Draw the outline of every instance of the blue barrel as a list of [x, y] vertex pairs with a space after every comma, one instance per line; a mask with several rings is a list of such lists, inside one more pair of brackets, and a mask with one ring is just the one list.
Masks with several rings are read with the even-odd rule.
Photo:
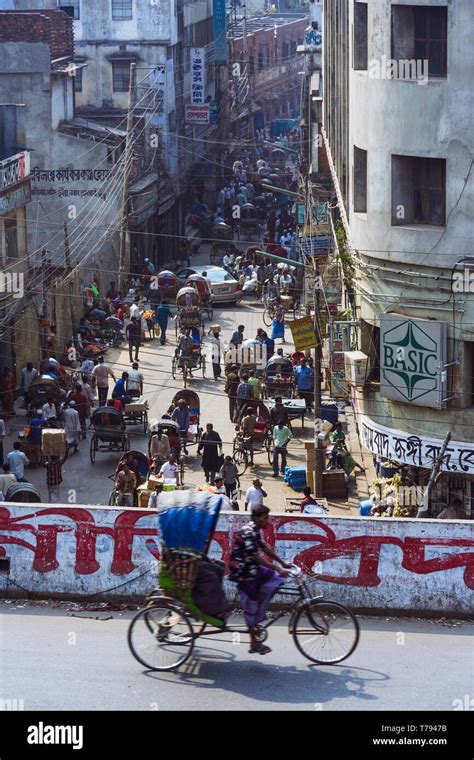
[[336, 402], [332, 401], [321, 401], [321, 419], [325, 420], [331, 423], [334, 428], [338, 421], [338, 408]]
[[359, 512], [360, 516], [366, 516], [370, 515], [370, 512], [373, 505], [370, 499], [359, 503]]

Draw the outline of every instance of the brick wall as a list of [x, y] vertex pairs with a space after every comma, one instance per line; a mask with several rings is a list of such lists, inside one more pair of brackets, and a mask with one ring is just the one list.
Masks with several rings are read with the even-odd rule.
[[74, 55], [73, 20], [62, 10], [26, 10], [24, 11], [0, 11], [0, 42], [43, 42], [49, 44], [51, 52], [51, 59]]

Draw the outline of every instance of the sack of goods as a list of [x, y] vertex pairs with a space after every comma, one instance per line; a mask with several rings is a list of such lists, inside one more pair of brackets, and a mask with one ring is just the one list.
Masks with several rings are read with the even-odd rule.
[[63, 458], [65, 455], [67, 447], [66, 442], [66, 434], [64, 430], [52, 429], [46, 429], [42, 431], [42, 449], [43, 455], [50, 457], [51, 456], [56, 456]]

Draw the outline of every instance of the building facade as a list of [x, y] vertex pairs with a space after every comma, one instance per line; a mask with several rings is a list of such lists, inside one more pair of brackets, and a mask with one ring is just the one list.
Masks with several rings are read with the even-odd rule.
[[[347, 238], [354, 268], [360, 348], [369, 357], [365, 382], [352, 390], [362, 443], [377, 456], [409, 466], [424, 486], [433, 465], [439, 462], [443, 476], [437, 485], [434, 503], [440, 506], [460, 497], [466, 516], [472, 513], [474, 472], [474, 287], [470, 289], [474, 232], [474, 135], [471, 122], [474, 105], [471, 77], [472, 59], [468, 36], [474, 20], [474, 7], [470, 1], [421, 0], [415, 4], [382, 0], [348, 2], [333, 0], [325, 3], [325, 129], [347, 216]], [[439, 459], [446, 433], [452, 435], [443, 460]]]

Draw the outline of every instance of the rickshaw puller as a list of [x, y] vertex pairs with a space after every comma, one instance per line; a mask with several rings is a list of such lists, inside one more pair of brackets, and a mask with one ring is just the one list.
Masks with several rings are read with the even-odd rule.
[[265, 558], [265, 555], [288, 570], [292, 566], [284, 562], [262, 539], [260, 532], [268, 526], [270, 509], [262, 504], [251, 510], [252, 520], [238, 532], [231, 553], [229, 580], [236, 582], [240, 593], [240, 600], [246, 622], [249, 627], [250, 641], [249, 653], [267, 654], [271, 651], [269, 647], [258, 641], [258, 625], [263, 622], [268, 605], [277, 589], [284, 584], [289, 574], [285, 569], [278, 568], [275, 564]]

